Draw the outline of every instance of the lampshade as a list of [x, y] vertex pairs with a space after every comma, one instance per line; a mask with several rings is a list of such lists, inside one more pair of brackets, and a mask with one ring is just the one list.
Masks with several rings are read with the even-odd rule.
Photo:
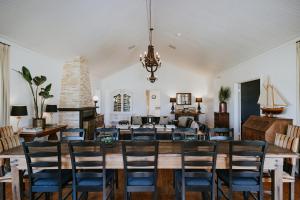
[[45, 111], [50, 113], [57, 112], [57, 105], [46, 105], [46, 110]]
[[27, 106], [13, 106], [11, 107], [11, 111], [10, 115], [13, 116], [24, 116], [28, 115], [27, 110]]
[[202, 98], [196, 98], [196, 102], [198, 103], [202, 102]]
[[176, 102], [176, 98], [172, 97], [170, 99], [170, 103], [175, 103]]

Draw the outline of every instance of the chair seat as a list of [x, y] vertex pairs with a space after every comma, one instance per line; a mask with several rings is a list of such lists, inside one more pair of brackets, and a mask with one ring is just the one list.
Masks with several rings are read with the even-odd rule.
[[[33, 181], [33, 185], [36, 186], [59, 186], [57, 178], [58, 170], [54, 169], [49, 169], [51, 170], [44, 170], [34, 173], [37, 174], [42, 173], [49, 174], [53, 174], [53, 177], [49, 178], [35, 178]], [[70, 170], [62, 170], [61, 174], [62, 178], [62, 185], [66, 185], [68, 182], [72, 180], [72, 171]]]
[[[235, 185], [247, 186], [252, 186], [259, 185], [259, 182], [257, 178], [243, 177], [232, 177], [232, 184]], [[217, 174], [220, 179], [227, 185], [229, 185], [229, 170], [217, 170]]]
[[[192, 178], [194, 177], [188, 177], [186, 178], [185, 179], [185, 185], [188, 186], [209, 186], [211, 183], [209, 179], [208, 178], [196, 177]], [[177, 183], [181, 183], [182, 176], [182, 172], [181, 170], [177, 170], [175, 175], [176, 177], [176, 181]], [[203, 170], [200, 171], [203, 172]]]
[[150, 176], [152, 177], [128, 177], [128, 186], [150, 186], [154, 185], [154, 177]]
[[[90, 177], [83, 177], [77, 178], [77, 182], [78, 186], [103, 186], [103, 178], [92, 177], [88, 176]], [[106, 179], [108, 180], [114, 176], [114, 174], [113, 170], [107, 170], [106, 173]], [[96, 171], [95, 173], [97, 173]]]

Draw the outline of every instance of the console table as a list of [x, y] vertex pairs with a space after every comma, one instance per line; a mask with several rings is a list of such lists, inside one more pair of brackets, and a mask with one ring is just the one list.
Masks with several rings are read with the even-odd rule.
[[25, 142], [29, 142], [34, 140], [34, 138], [38, 137], [43, 137], [48, 136], [48, 139], [51, 140], [56, 140], [58, 139], [56, 133], [66, 128], [68, 126], [66, 125], [56, 125], [58, 126], [48, 127], [47, 127], [41, 131], [37, 132], [22, 132], [18, 135], [23, 138], [24, 138]]

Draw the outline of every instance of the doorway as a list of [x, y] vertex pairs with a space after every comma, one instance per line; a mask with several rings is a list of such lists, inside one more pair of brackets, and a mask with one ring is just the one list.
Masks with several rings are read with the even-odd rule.
[[241, 128], [243, 124], [247, 119], [248, 119], [250, 115], [254, 115], [259, 116], [260, 114], [260, 107], [258, 103], [257, 103], [260, 93], [260, 79], [258, 79], [256, 80], [250, 81], [241, 83], [241, 87], [240, 85], [241, 91]]

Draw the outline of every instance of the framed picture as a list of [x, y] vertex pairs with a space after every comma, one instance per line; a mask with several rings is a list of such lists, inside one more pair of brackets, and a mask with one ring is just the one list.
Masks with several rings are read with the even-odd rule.
[[152, 95], [151, 97], [152, 99], [156, 99], [156, 95]]
[[191, 93], [176, 93], [176, 104], [179, 105], [191, 105]]

